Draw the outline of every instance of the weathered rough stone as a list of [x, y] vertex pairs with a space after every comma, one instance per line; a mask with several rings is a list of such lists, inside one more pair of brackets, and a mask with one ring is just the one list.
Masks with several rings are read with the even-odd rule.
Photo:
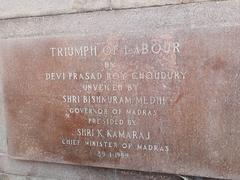
[[[173, 175], [162, 174], [143, 172], [129, 171], [110, 169], [98, 168], [88, 167], [76, 166], [60, 164], [49, 163], [18, 161], [19, 160], [8, 159], [8, 157], [0, 155], [0, 161], [1, 159], [0, 168], [0, 172], [3, 171], [6, 173], [3, 177], [7, 178], [7, 174], [18, 174], [14, 177], [22, 176], [23, 177], [27, 176], [27, 179], [34, 177], [38, 177], [43, 179], [72, 180], [90, 180], [94, 179], [99, 180], [122, 180], [120, 179], [132, 180], [137, 178], [140, 179], [145, 179], [176, 180], [181, 180], [181, 178], [177, 176]], [[1, 169], [1, 165], [4, 167]], [[1, 180], [1, 175], [0, 178]]]
[[[174, 30], [169, 28], [167, 34], [144, 32], [146, 33], [104, 34], [100, 36], [85, 36], [27, 39], [11, 39], [4, 41], [4, 46], [1, 50], [4, 61], [4, 86], [5, 106], [7, 110], [8, 130], [8, 152], [13, 157], [19, 159], [43, 161], [137, 170], [202, 176], [200, 172], [208, 171], [216, 176], [225, 178], [238, 176], [239, 164], [234, 162], [240, 160], [238, 150], [240, 146], [237, 117], [240, 116], [237, 103], [238, 95], [234, 92], [238, 92], [238, 51], [231, 51], [235, 47], [240, 47], [240, 41], [234, 38], [240, 33], [239, 28], [222, 28], [217, 30], [209, 28], [191, 30], [174, 28]], [[113, 62], [112, 67], [106, 67], [105, 63]], [[91, 85], [102, 86], [95, 90]], [[114, 123], [109, 123], [106, 119], [113, 119]]]
[[22, 1], [14, 0], [0, 0], [0, 19], [13, 18], [21, 17], [42, 16], [51, 15], [64, 14], [80, 12], [86, 12], [100, 10], [109, 10], [116, 9], [135, 8], [144, 7], [159, 6], [177, 4], [188, 3], [199, 2], [210, 1], [212, 0], [148, 0], [150, 1], [144, 0], [87, 0], [46, 0], [42, 1], [38, 0], [20, 0]]
[[[239, 1], [224, 1], [222, 2], [208, 2], [200, 4], [175, 5], [171, 6], [165, 6], [158, 8], [135, 9], [125, 12], [124, 10], [112, 11], [107, 11], [78, 14], [61, 15], [57, 16], [24, 18], [5, 20], [1, 20], [0, 27], [0, 34], [1, 38], [28, 37], [54, 35], [52, 36], [82, 34], [80, 35], [91, 34], [99, 34], [99, 27], [101, 27], [101, 33], [112, 32], [120, 32], [130, 31], [134, 27], [138, 31], [156, 31], [161, 27], [167, 33], [167, 28], [176, 26], [187, 27], [191, 29], [196, 28], [203, 28], [207, 26], [212, 27], [236, 26], [240, 24]], [[82, 25], [86, 23], [86, 27]]]
[[146, 1], [138, 0], [112, 0], [111, 3], [113, 9], [117, 9], [132, 8], [145, 7], [169, 5], [178, 4], [186, 3], [201, 2], [208, 1], [206, 0], [150, 0]]
[[68, 13], [82, 12], [100, 10], [106, 9], [110, 9], [110, 5], [109, 0], [100, 0], [96, 1], [92, 0], [43, 0], [45, 1], [27, 0], [20, 1], [14, 0], [0, 0], [0, 19], [11, 18], [20, 17], [35, 16], [48, 15]]
[[0, 179], [3, 180], [57, 180], [52, 178], [51, 179], [49, 178], [42, 178], [38, 177], [24, 176], [14, 175], [4, 174], [0, 174]]
[[[240, 18], [239, 13], [239, 2], [228, 2], [195, 4], [180, 6], [173, 6], [158, 8], [149, 8], [141, 10], [135, 10], [97, 13], [85, 14], [80, 15], [78, 14], [67, 15], [48, 17], [27, 18], [19, 19], [5, 20], [0, 22], [0, 36], [3, 38], [16, 38], [29, 37], [69, 35], [89, 34], [93, 35], [100, 30], [96, 27], [101, 27], [101, 31], [105, 33], [109, 31], [113, 32], [123, 32], [130, 31], [133, 26], [142, 31], [158, 31], [160, 27], [167, 28], [162, 32], [167, 32], [170, 27], [175, 28], [176, 24], [180, 27], [187, 27], [191, 29], [196, 29], [209, 27], [219, 32], [223, 31], [223, 26], [225, 32], [231, 31], [231, 27], [239, 27]], [[28, 174], [37, 174], [41, 176], [45, 174], [45, 177], [50, 176], [59, 175], [58, 177], [64, 176], [66, 177], [72, 173], [75, 177], [83, 175], [88, 171], [84, 167], [73, 168], [76, 166], [69, 166], [54, 164], [37, 163], [17, 161], [6, 158], [4, 161], [4, 171], [11, 170], [11, 173]], [[207, 171], [198, 171], [203, 176], [213, 176], [217, 175]], [[93, 168], [89, 168], [91, 173], [96, 173]], [[3, 159], [1, 159], [0, 167], [3, 167]], [[231, 179], [239, 179], [236, 175]], [[115, 177], [113, 172], [111, 177]], [[114, 22], [119, 22], [114, 25], [113, 27]], [[58, 169], [58, 171], [54, 171], [53, 169]], [[82, 26], [82, 24], [86, 24], [86, 26]]]
[[3, 85], [2, 80], [2, 72], [3, 74], [2, 64], [3, 60], [2, 62], [1, 57], [0, 55], [0, 153], [6, 153], [7, 151], [6, 134], [6, 128], [5, 128], [6, 126], [5, 121], [3, 101], [3, 94], [2, 83]]
[[83, 12], [88, 11], [105, 10], [109, 10], [110, 8], [110, 1], [108, 0], [97, 0], [99, 1], [93, 0], [74, 0], [73, 2], [72, 9], [78, 11]]

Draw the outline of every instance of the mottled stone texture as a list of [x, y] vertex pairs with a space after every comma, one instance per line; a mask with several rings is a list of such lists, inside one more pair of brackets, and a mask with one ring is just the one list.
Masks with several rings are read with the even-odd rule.
[[174, 4], [190, 3], [199, 2], [203, 2], [207, 0], [150, 0], [146, 1], [138, 0], [112, 0], [111, 3], [113, 9], [133, 8], [142, 7], [154, 6], [158, 6]]
[[177, 176], [173, 175], [167, 175], [154, 173], [127, 171], [111, 169], [98, 168], [86, 167], [66, 165], [46, 163], [20, 161], [18, 161], [6, 158], [7, 157], [0, 157], [1, 163], [5, 165], [4, 170], [6, 174], [0, 174], [0, 179], [5, 178], [5, 179], [16, 180], [13, 178], [21, 178], [25, 180], [33, 179], [46, 180], [44, 179], [65, 180], [123, 180], [143, 180], [148, 179], [153, 180], [157, 179], [162, 180], [181, 180], [181, 178]]
[[49, 178], [41, 178], [37, 177], [25, 176], [14, 175], [4, 174], [0, 174], [0, 179], [3, 180], [55, 180], [57, 179]]
[[[63, 15], [48, 17], [38, 17], [4, 20], [0, 20], [0, 36], [4, 39], [13, 39], [26, 37], [33, 38], [35, 37], [77, 35], [91, 35], [98, 34], [100, 28], [102, 33], [121, 33], [134, 31], [149, 32], [159, 32], [160, 27], [162, 33], [167, 33], [169, 28], [178, 30], [182, 28], [187, 28], [193, 30], [200, 30], [202, 32], [207, 29], [211, 29], [215, 32], [222, 33], [227, 33], [239, 28], [240, 23], [240, 9], [238, 1], [217, 2], [173, 6], [169, 6], [158, 8], [150, 8], [124, 11], [104, 12], [97, 12], [86, 14], [79, 14]], [[153, 173], [142, 173], [131, 171], [119, 171], [108, 169], [66, 165], [62, 165], [51, 163], [43, 163], [19, 161], [7, 158], [5, 135], [6, 137], [5, 121], [3, 109], [0, 109], [0, 134], [1, 138], [0, 149], [1, 154], [0, 167], [0, 172], [29, 176], [60, 179], [111, 179], [140, 179], [162, 179], [161, 175]], [[208, 171], [206, 166], [206, 170], [197, 172], [202, 176], [207, 176], [216, 177], [216, 174]], [[221, 69], [224, 64], [219, 61], [218, 65], [211, 64], [205, 64], [212, 67], [212, 71]], [[237, 172], [225, 178], [230, 179], [239, 179]], [[173, 179], [180, 179], [174, 176], [164, 178]], [[4, 98], [1, 90], [1, 104]], [[239, 48], [236, 47], [231, 50], [234, 52]], [[212, 155], [216, 157], [215, 151], [212, 151]], [[235, 42], [238, 41], [238, 36], [235, 36]], [[224, 126], [218, 126], [225, 131]], [[0, 45], [4, 46], [3, 41], [1, 41]], [[4, 174], [3, 178], [8, 178]], [[2, 89], [2, 81], [0, 86]], [[220, 136], [223, 133], [219, 132]], [[235, 99], [230, 98], [231, 101]], [[215, 133], [213, 131], [208, 133]], [[215, 93], [210, 91], [209, 93]]]
[[[240, 116], [238, 100], [239, 52], [232, 49], [240, 46], [240, 42], [235, 37], [240, 33], [240, 29], [236, 27], [221, 28], [217, 29], [208, 27], [191, 30], [177, 27], [173, 29], [168, 27], [168, 32], [154, 33], [147, 31], [143, 34], [136, 31], [112, 34], [102, 34], [98, 36], [82, 36], [14, 39], [4, 40], [5, 46], [1, 48], [3, 60], [4, 97], [8, 123], [7, 127], [8, 149], [9, 155], [17, 159], [64, 163], [123, 169], [185, 174], [202, 176], [202, 172], [207, 171], [215, 177], [231, 177], [237, 175], [240, 168], [240, 160], [239, 151], [240, 146], [238, 117]], [[73, 51], [60, 51], [55, 48], [68, 47], [76, 47], [79, 52], [82, 47], [89, 49], [78, 54]], [[86, 90], [86, 85], [103, 85], [103, 88]], [[106, 119], [116, 120], [117, 124], [110, 125], [106, 123]], [[113, 68], [107, 68], [103, 66], [107, 62], [113, 62]], [[119, 73], [127, 73], [122, 77], [107, 77]], [[92, 109], [96, 110], [107, 111], [107, 113], [91, 113]], [[109, 48], [117, 47], [116, 51], [109, 55]], [[113, 90], [112, 85], [119, 85], [121, 89]], [[79, 113], [79, 108], [86, 108], [86, 112]], [[100, 145], [85, 145], [96, 141]], [[111, 100], [98, 101], [98, 97]], [[92, 74], [90, 80], [84, 73]], [[128, 91], [129, 85], [137, 87]], [[76, 73], [77, 80], [74, 80], [72, 73]], [[92, 118], [100, 120], [97, 124]], [[108, 85], [109, 89], [105, 90], [104, 85]], [[102, 77], [97, 79], [97, 72]], [[113, 154], [122, 152], [121, 156]], [[113, 97], [119, 98], [114, 102]], [[96, 100], [89, 100], [90, 96]], [[108, 145], [101, 145], [106, 141]], [[120, 109], [121, 113], [114, 111]], [[119, 125], [121, 119], [123, 124]], [[130, 145], [127, 149], [126, 144]]]
[[6, 142], [6, 129], [4, 115], [3, 96], [2, 87], [2, 79], [1, 79], [3, 71], [2, 66], [2, 61], [0, 56], [0, 58], [0, 86], [0, 153], [5, 153], [7, 149]]
[[45, 1], [39, 0], [24, 0], [20, 1], [16, 0], [0, 0], [0, 19], [9, 18], [23, 17], [34, 16], [49, 15], [60, 14], [71, 13], [82, 12], [86, 12], [100, 10], [111, 10], [115, 9], [134, 8], [154, 6], [159, 6], [176, 4], [199, 2], [209, 1], [207, 0], [149, 0], [151, 1], [143, 0], [43, 0]]

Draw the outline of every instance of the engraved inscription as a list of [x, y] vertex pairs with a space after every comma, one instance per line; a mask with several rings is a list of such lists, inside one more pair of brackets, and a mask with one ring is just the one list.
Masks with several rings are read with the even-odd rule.
[[[234, 36], [229, 37], [229, 31], [220, 32], [200, 30], [189, 31], [179, 30], [178, 34], [174, 32], [164, 33], [158, 32], [146, 34], [137, 33], [121, 34], [107, 34], [102, 36], [74, 37], [42, 37], [37, 40], [29, 38], [24, 39], [6, 40], [6, 45], [2, 47], [4, 63], [4, 95], [7, 113], [8, 139], [8, 149], [10, 156], [19, 159], [119, 168], [138, 170], [175, 173], [177, 169], [201, 170], [207, 167], [215, 173], [222, 163], [239, 170], [239, 165], [232, 165], [232, 160], [228, 153], [234, 154], [237, 160], [237, 154], [229, 143], [240, 147], [237, 129], [238, 125], [237, 120], [240, 115], [239, 110], [239, 77], [239, 51], [229, 51], [232, 43], [234, 48], [240, 46], [240, 42], [236, 41]], [[222, 40], [227, 41], [223, 46]]]

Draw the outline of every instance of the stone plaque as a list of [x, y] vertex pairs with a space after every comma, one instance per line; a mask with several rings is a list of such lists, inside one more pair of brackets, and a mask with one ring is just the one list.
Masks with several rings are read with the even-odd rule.
[[5, 107], [8, 121], [8, 150], [11, 157], [18, 159], [42, 161], [147, 171], [200, 175], [207, 173], [211, 176], [226, 177], [230, 174], [239, 176], [240, 162], [240, 125], [239, 121], [240, 113], [240, 59], [240, 50], [239, 29], [223, 30], [209, 29], [205, 28], [186, 31], [181, 29], [166, 33], [152, 32], [147, 34], [141, 33], [111, 34], [89, 36], [42, 37], [5, 40], [1, 48], [4, 70], [3, 76], [4, 82]]

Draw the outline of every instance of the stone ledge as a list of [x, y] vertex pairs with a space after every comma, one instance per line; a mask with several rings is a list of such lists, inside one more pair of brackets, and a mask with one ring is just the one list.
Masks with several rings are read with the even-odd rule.
[[18, 180], [25, 180], [26, 176], [27, 179], [40, 180], [46, 179], [47, 180], [51, 180], [55, 179], [60, 180], [62, 179], [75, 180], [79, 179], [90, 180], [94, 179], [99, 180], [113, 179], [126, 180], [139, 180], [150, 179], [173, 180], [181, 180], [181, 178], [175, 175], [162, 174], [156, 173], [152, 173], [133, 171], [110, 169], [89, 167], [85, 166], [77, 166], [60, 164], [50, 163], [46, 163], [29, 161], [25, 161], [15, 160], [10, 158], [6, 155], [0, 153], [0, 179], [9, 180], [16, 180], [18, 176], [18, 178], [23, 178]]
[[[46, 0], [42, 1], [38, 0], [37, 1], [33, 0], [24, 0], [20, 1], [14, 0], [0, 0], [0, 19], [18, 18], [23, 17], [41, 16], [62, 14], [77, 13], [94, 11], [105, 10], [121, 9], [132, 8], [138, 8], [145, 7], [158, 6], [178, 4], [197, 3], [197, 2], [212, 1], [210, 0], [151, 0], [147, 1], [145, 0], [101, 0], [95, 1], [97, 0]], [[217, 1], [223, 1], [221, 0], [214, 0]]]
[[[131, 32], [134, 26], [137, 31], [146, 32], [147, 30], [152, 31], [157, 31], [161, 26], [167, 33], [169, 26], [174, 30], [177, 25], [180, 28], [188, 27], [190, 29], [210, 27], [212, 28], [222, 26], [220, 27], [240, 26], [240, 4], [236, 1], [224, 1], [222, 2], [208, 2], [196, 4], [191, 4], [172, 6], [167, 6], [138, 9], [112, 11], [108, 11], [88, 13], [82, 13], [64, 15], [40, 17], [22, 18], [1, 20], [0, 25], [0, 38], [6, 39], [11, 38], [33, 37], [44, 36], [51, 36], [74, 35], [79, 34], [83, 35], [90, 34], [95, 35], [105, 33], [117, 33]], [[99, 27], [101, 27], [101, 31], [99, 31]]]
[[0, 179], [3, 180], [56, 180], [58, 179], [48, 178], [44, 178], [36, 177], [28, 176], [14, 175], [10, 174], [0, 173]]
[[6, 128], [4, 112], [4, 100], [3, 95], [2, 78], [2, 71], [3, 73], [2, 64], [2, 60], [0, 56], [0, 153], [5, 153], [7, 150], [6, 133]]
[[171, 5], [178, 4], [194, 3], [208, 1], [210, 0], [150, 0], [146, 1], [140, 0], [114, 0], [110, 2], [112, 3], [111, 4], [113, 9], [117, 9], [134, 8], [148, 7], [155, 6]]
[[85, 1], [87, 0], [47, 0], [43, 1], [39, 0], [38, 1], [32, 0], [25, 0], [21, 1], [13, 0], [0, 0], [1, 7], [0, 8], [0, 19], [14, 18], [21, 17], [40, 16], [49, 15], [64, 14], [80, 12], [93, 11], [107, 9], [109, 9], [109, 0], [100, 0], [96, 1], [92, 0]]

